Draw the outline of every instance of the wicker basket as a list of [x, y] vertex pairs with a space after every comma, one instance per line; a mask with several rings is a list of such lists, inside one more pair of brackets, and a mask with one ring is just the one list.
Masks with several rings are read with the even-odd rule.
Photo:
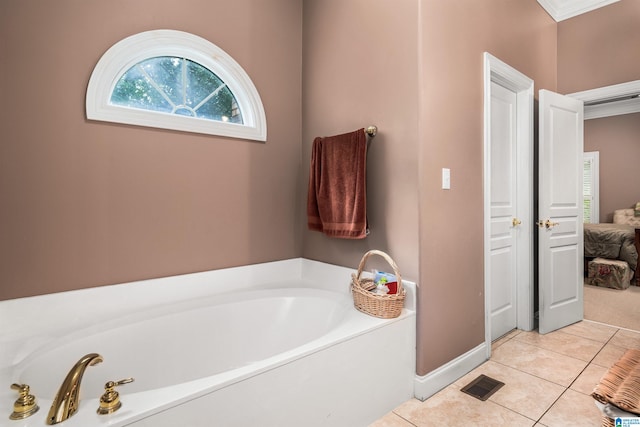
[[[591, 394], [594, 399], [603, 404], [610, 404], [623, 410], [640, 416], [640, 389], [638, 386], [640, 383], [640, 350], [636, 349], [628, 349], [623, 355], [602, 377]], [[614, 420], [603, 414], [602, 427], [614, 427]]]
[[[352, 274], [351, 288], [353, 296], [355, 309], [375, 317], [387, 319], [398, 317], [403, 309], [406, 292], [402, 285], [402, 281], [400, 273], [396, 264], [390, 256], [383, 252], [378, 250], [371, 250], [366, 253], [361, 260], [358, 269], [357, 274]], [[378, 255], [384, 258], [392, 268], [397, 279], [397, 293], [393, 294], [377, 294], [373, 292], [376, 286], [372, 278], [360, 278], [367, 260], [372, 255]]]

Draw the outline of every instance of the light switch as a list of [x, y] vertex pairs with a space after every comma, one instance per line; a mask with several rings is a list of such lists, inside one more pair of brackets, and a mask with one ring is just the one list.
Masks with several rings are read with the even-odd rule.
[[450, 169], [448, 168], [443, 168], [442, 171], [442, 189], [447, 189], [447, 190], [451, 188], [450, 173]]

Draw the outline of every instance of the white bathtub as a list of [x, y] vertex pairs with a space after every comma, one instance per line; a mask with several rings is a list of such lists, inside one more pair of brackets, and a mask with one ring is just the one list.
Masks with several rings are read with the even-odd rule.
[[[405, 283], [408, 293], [404, 311], [398, 319], [384, 320], [364, 315], [353, 308], [348, 284], [353, 270], [303, 259], [276, 262], [0, 302], [0, 426], [30, 427], [42, 425], [58, 387], [73, 364], [86, 353], [100, 353], [105, 361], [87, 369], [82, 380], [80, 409], [61, 426], [256, 426], [366, 426], [412, 396], [415, 373], [415, 284]], [[17, 394], [8, 387], [13, 383], [28, 383], [39, 401], [40, 411], [24, 421], [10, 421], [8, 417]], [[119, 387], [123, 407], [112, 415], [97, 415], [98, 400], [106, 381], [134, 377], [136, 382]]]

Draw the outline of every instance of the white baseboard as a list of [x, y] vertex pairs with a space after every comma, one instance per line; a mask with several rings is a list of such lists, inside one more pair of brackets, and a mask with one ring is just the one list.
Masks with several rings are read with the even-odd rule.
[[486, 361], [487, 355], [486, 343], [482, 343], [473, 349], [429, 373], [424, 376], [416, 376], [414, 383], [414, 393], [416, 398], [423, 401], [455, 381]]

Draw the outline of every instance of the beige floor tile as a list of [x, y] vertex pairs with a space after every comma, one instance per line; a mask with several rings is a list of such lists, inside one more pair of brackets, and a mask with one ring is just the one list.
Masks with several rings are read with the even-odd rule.
[[515, 329], [510, 332], [492, 342], [492, 351], [494, 350], [501, 345], [523, 332], [517, 329]]
[[562, 332], [579, 336], [604, 343], [605, 343], [615, 334], [618, 329], [617, 327], [606, 325], [600, 323], [583, 320], [583, 321], [570, 325], [562, 329]]
[[368, 426], [370, 427], [413, 427], [413, 425], [399, 416], [392, 412], [390, 412], [382, 418], [373, 423]]
[[601, 425], [601, 413], [594, 404], [594, 399], [590, 396], [568, 389], [544, 416], [540, 421], [544, 425], [552, 427], [558, 426], [569, 427], [573, 426], [578, 427], [596, 427]]
[[603, 347], [604, 343], [579, 336], [566, 333], [563, 331], [555, 331], [544, 335], [534, 332], [524, 332], [518, 335], [515, 339], [533, 345], [562, 354], [578, 359], [589, 362], [600, 350]]
[[506, 384], [492, 395], [489, 400], [534, 420], [539, 419], [551, 406], [564, 391], [565, 387], [559, 385], [509, 367], [493, 361], [488, 361], [456, 382], [456, 386], [463, 387], [482, 373]]
[[[513, 331], [493, 343], [491, 360], [485, 363], [424, 402], [414, 399], [403, 404], [369, 427], [414, 427], [454, 425], [492, 426], [497, 425], [546, 427], [567, 426], [600, 426], [601, 416], [590, 394], [602, 376], [624, 353], [629, 348], [640, 348], [640, 332], [625, 330], [595, 322], [583, 321], [544, 336], [535, 332]], [[506, 384], [485, 402], [462, 393], [459, 389], [483, 373]]]
[[607, 370], [607, 368], [594, 364], [589, 364], [576, 380], [573, 383], [570, 388], [575, 391], [585, 394], [590, 395], [593, 390]]
[[499, 347], [491, 356], [491, 360], [500, 363], [563, 386], [568, 387], [578, 376], [587, 365], [587, 362], [552, 351], [529, 344], [516, 339], [513, 339]]
[[423, 402], [413, 399], [400, 406], [393, 411], [414, 425], [420, 427], [434, 426], [465, 425], [478, 427], [489, 426], [531, 427], [536, 422], [490, 401], [481, 401], [462, 392], [457, 387], [447, 387]]
[[610, 341], [611, 344], [628, 349], [640, 349], [640, 332], [635, 332], [633, 331], [620, 329], [613, 337]]
[[603, 347], [603, 348], [596, 356], [591, 363], [600, 366], [607, 368], [611, 367], [625, 352], [626, 348], [622, 347], [609, 343]]

